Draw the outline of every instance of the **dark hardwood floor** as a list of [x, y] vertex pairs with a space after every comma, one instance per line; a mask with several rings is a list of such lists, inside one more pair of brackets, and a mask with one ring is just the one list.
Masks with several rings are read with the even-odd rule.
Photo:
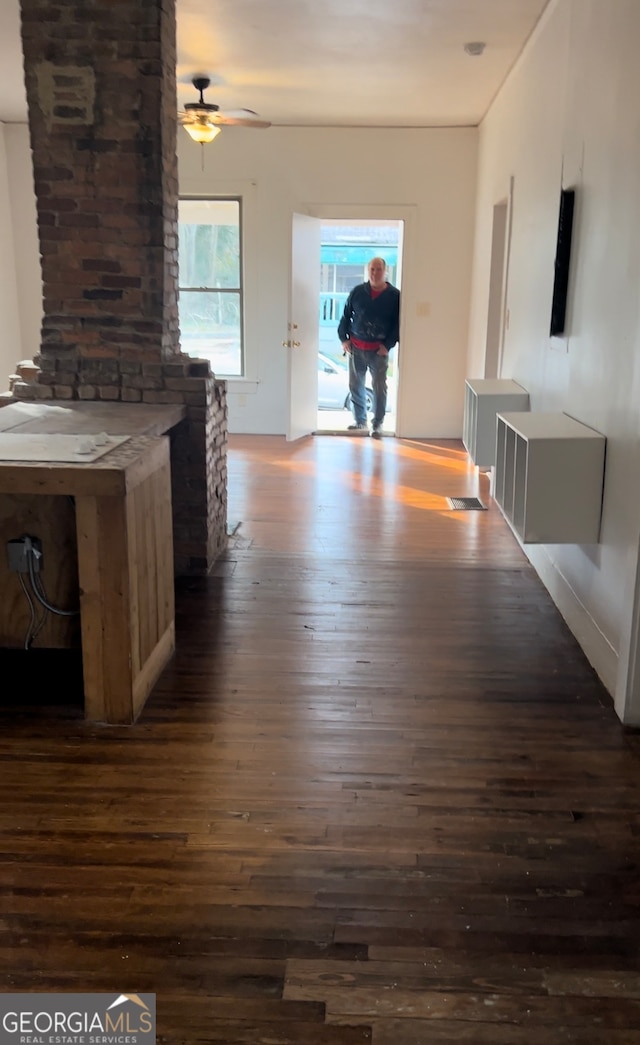
[[[321, 437], [290, 446], [280, 438], [232, 437], [229, 456], [230, 547], [211, 577], [178, 585], [178, 650], [134, 728], [85, 725], [64, 667], [37, 682], [4, 672], [0, 749], [0, 990], [153, 992], [157, 995], [158, 1041], [170, 1045], [361, 1045], [629, 1045], [640, 1042], [640, 764], [607, 696], [494, 505], [459, 444], [353, 438]], [[478, 494], [489, 511], [450, 512], [445, 497]]]

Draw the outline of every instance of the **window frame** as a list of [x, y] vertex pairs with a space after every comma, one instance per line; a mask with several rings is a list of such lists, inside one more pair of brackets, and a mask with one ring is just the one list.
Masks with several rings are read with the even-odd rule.
[[[238, 272], [240, 285], [236, 287], [199, 287], [183, 286], [180, 280], [180, 267], [178, 273], [178, 321], [181, 330], [180, 315], [180, 297], [181, 293], [228, 294], [237, 296], [239, 304], [240, 374], [231, 374], [217, 370], [213, 361], [210, 361], [213, 372], [222, 379], [228, 381], [244, 381], [247, 377], [245, 303], [245, 295], [246, 289], [244, 263], [244, 201], [242, 195], [235, 193], [217, 194], [179, 194], [179, 203], [220, 202], [236, 203], [238, 208]], [[180, 228], [179, 212], [178, 214], [178, 237]]]

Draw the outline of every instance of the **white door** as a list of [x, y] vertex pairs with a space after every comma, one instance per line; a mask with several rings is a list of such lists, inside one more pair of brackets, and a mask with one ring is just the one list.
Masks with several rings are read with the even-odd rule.
[[310, 434], [317, 426], [317, 376], [319, 295], [320, 287], [320, 220], [306, 215], [294, 213], [292, 227], [291, 272], [288, 332], [286, 341], [288, 357], [288, 420], [286, 436], [287, 440], [295, 440]]

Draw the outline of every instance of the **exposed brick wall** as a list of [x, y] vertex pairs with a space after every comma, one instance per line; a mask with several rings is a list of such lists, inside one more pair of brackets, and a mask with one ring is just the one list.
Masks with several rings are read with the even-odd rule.
[[71, 359], [98, 360], [105, 358], [151, 362], [170, 358], [179, 352], [177, 297], [177, 211], [178, 189], [176, 148], [175, 37], [175, 0], [21, 0], [23, 44], [42, 265], [44, 308], [42, 352], [68, 364]]
[[[174, 507], [174, 545], [177, 574], [205, 572], [209, 563], [214, 562], [226, 545], [227, 523], [227, 470], [226, 457], [227, 423], [226, 385], [207, 377], [202, 405], [193, 403], [187, 407], [187, 418], [172, 432], [172, 491]], [[206, 469], [206, 485], [201, 484], [203, 463], [208, 462]]]
[[40, 369], [31, 382], [13, 381], [12, 391], [15, 398], [186, 404], [185, 434], [174, 440], [174, 476], [185, 476], [174, 481], [174, 514], [176, 522], [176, 564], [182, 573], [208, 569], [226, 541], [226, 405], [224, 384], [214, 380], [209, 365], [181, 354], [178, 315], [178, 190], [176, 144], [176, 51], [175, 0], [20, 0], [24, 57], [42, 267], [44, 312], [40, 353], [34, 358]]

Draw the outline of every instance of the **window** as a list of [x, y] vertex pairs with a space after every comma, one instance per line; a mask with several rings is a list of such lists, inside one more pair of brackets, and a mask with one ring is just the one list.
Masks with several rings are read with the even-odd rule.
[[192, 356], [210, 360], [213, 372], [220, 376], [240, 377], [244, 375], [242, 275], [240, 199], [181, 199], [179, 203], [179, 314], [182, 350]]

